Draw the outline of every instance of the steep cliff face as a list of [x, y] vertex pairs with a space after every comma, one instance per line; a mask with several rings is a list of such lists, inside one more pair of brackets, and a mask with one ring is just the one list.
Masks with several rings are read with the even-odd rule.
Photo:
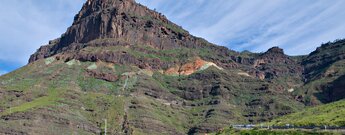
[[[192, 36], [186, 31], [179, 26], [171, 22], [163, 15], [138, 4], [132, 0], [95, 0], [86, 2], [82, 9], [75, 17], [73, 24], [66, 32], [62, 37], [53, 41], [48, 45], [42, 47], [34, 54], [30, 58], [29, 62], [31, 62], [57, 54], [62, 53], [69, 53], [74, 56], [67, 56], [75, 58], [79, 56], [75, 56], [83, 48], [91, 46], [127, 46], [132, 46], [136, 45], [141, 46], [147, 46], [155, 49], [162, 50], [182, 48], [204, 48], [218, 50], [225, 49], [225, 53], [229, 51], [228, 49], [214, 46], [206, 41]], [[94, 57], [99, 57], [98, 59], [104, 60], [104, 58], [95, 55]]]
[[318, 79], [322, 77], [322, 73], [330, 66], [338, 61], [343, 60], [345, 59], [345, 40], [339, 40], [332, 43], [331, 42], [324, 44], [320, 47], [319, 47], [313, 52], [304, 59], [302, 64], [305, 68], [305, 73], [304, 71], [306, 81], [310, 81]]
[[345, 40], [337, 40], [337, 41], [324, 44], [317, 48], [316, 50], [306, 57], [303, 60], [302, 64], [304, 68], [304, 77], [305, 85], [301, 89], [304, 93], [298, 94], [303, 97], [308, 104], [312, 105], [316, 105], [322, 103], [327, 103], [339, 100], [345, 98], [344, 94], [340, 94], [345, 92], [345, 87], [342, 87], [345, 82], [343, 77], [345, 73]]
[[[142, 68], [165, 70], [179, 64], [184, 64], [189, 58], [200, 57], [204, 60], [213, 62], [224, 67], [236, 67], [237, 65], [229, 55], [237, 53], [224, 47], [216, 46], [202, 39], [193, 36], [179, 26], [171, 22], [163, 15], [138, 4], [134, 1], [130, 0], [95, 0], [86, 2], [80, 12], [76, 15], [72, 26], [59, 38], [50, 42], [49, 45], [43, 46], [34, 54], [30, 58], [29, 63], [52, 56], [57, 55], [59, 59], [67, 60], [76, 59], [82, 61], [104, 61], [114, 63], [138, 65]], [[149, 55], [152, 57], [145, 57]]]
[[[88, 42], [96, 39], [113, 38], [127, 42], [131, 44], [138, 43], [147, 44], [159, 48], [172, 48], [181, 45], [176, 39], [180, 39], [184, 38], [184, 34], [188, 34], [188, 33], [169, 21], [163, 16], [156, 12], [150, 10], [143, 6], [139, 5], [134, 1], [130, 0], [95, 0], [93, 1], [89, 1], [85, 4], [80, 12], [76, 16], [72, 26], [67, 31], [62, 37], [59, 45], [56, 46], [57, 52], [61, 49], [73, 43], [88, 43]], [[157, 37], [164, 34], [167, 37]], [[164, 47], [162, 41], [166, 44]], [[171, 26], [168, 28], [164, 26]], [[176, 31], [173, 30], [174, 27]]]

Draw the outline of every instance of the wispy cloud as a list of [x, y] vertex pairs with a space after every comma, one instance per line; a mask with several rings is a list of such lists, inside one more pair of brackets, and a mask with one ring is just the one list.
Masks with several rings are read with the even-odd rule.
[[[345, 38], [345, 12], [343, 9], [345, 6], [345, 0], [334, 0], [330, 1], [322, 0], [250, 0], [135, 0], [142, 4], [165, 14], [169, 19], [188, 30], [194, 35], [204, 38], [216, 44], [226, 46], [237, 51], [248, 50], [259, 52], [266, 51], [269, 47], [276, 46], [283, 47], [288, 54], [292, 55], [303, 54], [307, 54], [312, 51], [323, 42], [331, 41], [340, 38]], [[47, 1], [31, 0], [2, 0], [0, 6], [0, 69], [10, 71], [27, 63], [29, 56], [40, 46], [46, 44], [50, 40], [58, 37], [66, 31], [67, 27], [71, 25], [74, 16], [80, 9], [85, 0], [51, 0]]]
[[342, 7], [345, 7], [345, 1], [341, 0], [326, 1], [324, 0], [277, 0], [273, 1], [261, 0], [251, 1], [253, 0], [219, 0], [215, 1], [203, 0], [199, 0], [195, 3], [190, 1], [174, 0], [137, 0], [137, 1], [166, 14], [169, 18], [186, 28], [193, 34], [205, 38], [210, 41], [239, 51], [244, 50], [249, 50], [257, 52], [264, 51], [273, 46], [279, 46], [284, 48], [288, 54], [293, 55], [308, 54], [323, 42], [332, 41], [339, 38], [345, 38], [345, 12]]
[[72, 22], [74, 16], [81, 7], [84, 0], [56, 0], [50, 1], [24, 0], [2, 0], [0, 6], [0, 30], [1, 28], [0, 39], [1, 43], [0, 48], [0, 60], [5, 61], [12, 62], [16, 62], [20, 64], [26, 64], [30, 54], [34, 53], [36, 49], [40, 46], [48, 43], [48, 41], [59, 37], [67, 28]]

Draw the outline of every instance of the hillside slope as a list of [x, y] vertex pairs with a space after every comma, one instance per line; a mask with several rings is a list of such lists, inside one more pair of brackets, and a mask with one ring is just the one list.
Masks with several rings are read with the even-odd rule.
[[[313, 83], [328, 77], [319, 77], [311, 70], [319, 52], [329, 51], [326, 46], [308, 56], [296, 57], [287, 56], [281, 48], [273, 47], [264, 53], [236, 52], [193, 36], [179, 26], [169, 21], [161, 14], [151, 10], [137, 3], [133, 0], [87, 0], [81, 10], [76, 16], [72, 25], [60, 38], [50, 41], [48, 45], [43, 46], [30, 57], [29, 64], [15, 71], [0, 77], [0, 134], [104, 134], [105, 118], [107, 122], [107, 134], [193, 134], [214, 132], [231, 124], [242, 123], [257, 123], [266, 122], [278, 117], [300, 111], [307, 105], [323, 104], [325, 96], [317, 96], [318, 93], [327, 92], [326, 87], [314, 87]], [[321, 58], [317, 61], [328, 63], [327, 67], [332, 70], [332, 79], [328, 79], [328, 85], [330, 89], [336, 88], [333, 95], [339, 95], [343, 90], [343, 57], [339, 57], [330, 62]], [[330, 95], [325, 99], [330, 102], [344, 98]], [[343, 45], [338, 45], [334, 50], [342, 52]], [[331, 53], [336, 57], [342, 55], [335, 53]], [[327, 73], [322, 71], [316, 74]]]
[[222, 70], [212, 66], [208, 68], [189, 75], [177, 76], [165, 75], [157, 71], [144, 70], [137, 67], [101, 62], [82, 62], [77, 60], [65, 61], [49, 58], [39, 60], [9, 74], [0, 77], [1, 125], [1, 133], [17, 134], [60, 134], [59, 130], [64, 128], [65, 134], [100, 134], [104, 125], [103, 119], [108, 119], [108, 133], [158, 134], [162, 133], [173, 134], [182, 134], [200, 132], [211, 132], [232, 123], [251, 121], [265, 121], [274, 117], [290, 113], [304, 106], [292, 99], [268, 89], [263, 86], [263, 81], [250, 77], [245, 77], [233, 71]]
[[298, 126], [325, 126], [323, 125], [332, 126], [339, 126], [344, 127], [345, 125], [345, 100], [341, 100], [336, 102], [309, 108], [299, 112], [284, 116], [274, 120], [269, 124], [280, 125], [292, 124]]
[[303, 102], [308, 105], [317, 105], [321, 103], [328, 103], [340, 100], [345, 98], [345, 52], [345, 40], [336, 40], [335, 42], [331, 42], [324, 44], [316, 50], [309, 55], [303, 59], [302, 64], [304, 68], [304, 85], [297, 90], [296, 93], [297, 97], [304, 100]]

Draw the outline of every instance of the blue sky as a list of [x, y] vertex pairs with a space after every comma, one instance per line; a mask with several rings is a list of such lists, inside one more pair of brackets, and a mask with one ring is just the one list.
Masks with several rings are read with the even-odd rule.
[[[205, 38], [209, 41], [219, 45], [227, 46], [231, 49], [238, 51], [248, 50], [256, 52], [262, 52], [273, 46], [279, 46], [285, 49], [285, 52], [290, 55], [295, 55], [308, 54], [322, 43], [345, 37], [345, 0], [235, 0], [136, 0], [140, 3], [158, 11], [164, 14], [171, 20], [189, 31], [194, 35]], [[0, 7], [0, 74], [9, 72], [26, 64], [29, 57], [40, 46], [48, 43], [48, 41], [59, 37], [71, 25], [74, 15], [80, 10], [82, 5], [85, 0], [2, 0]]]

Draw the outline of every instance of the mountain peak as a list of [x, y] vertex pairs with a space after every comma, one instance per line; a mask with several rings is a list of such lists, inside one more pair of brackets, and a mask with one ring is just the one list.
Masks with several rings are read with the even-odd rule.
[[119, 11], [122, 10], [122, 11], [125, 9], [130, 9], [130, 7], [134, 7], [136, 4], [137, 3], [133, 0], [87, 0], [85, 4], [83, 6], [81, 10], [75, 17], [75, 22], [77, 22], [86, 17], [99, 12], [104, 12], [104, 10], [106, 10], [110, 11], [111, 9], [115, 9]]
[[[104, 46], [135, 45], [143, 45], [158, 49], [169, 49], [183, 47], [192, 47], [210, 44], [206, 41], [195, 37], [191, 35], [181, 27], [171, 22], [163, 15], [135, 2], [134, 0], [88, 0], [83, 6], [80, 12], [75, 17], [73, 23], [61, 37], [45, 46], [41, 47], [36, 53], [31, 56], [29, 63], [39, 59], [46, 58], [61, 53], [75, 53], [88, 46], [95, 46], [95, 44], [101, 44]], [[76, 54], [72, 54], [68, 56], [76, 56]]]
[[[30, 57], [30, 63], [40, 59], [56, 56], [60, 59], [67, 61], [73, 59], [83, 61], [103, 61], [112, 63], [129, 64], [143, 68], [156, 69], [168, 68], [173, 63], [184, 63], [184, 61], [175, 58], [181, 53], [171, 54], [166, 50], [182, 49], [187, 51], [181, 52], [185, 55], [184, 59], [196, 57], [200, 54], [195, 51], [188, 51], [193, 49], [202, 52], [202, 49], [212, 51], [219, 55], [222, 54], [226, 55], [232, 53], [229, 49], [212, 44], [203, 39], [190, 35], [186, 30], [170, 21], [163, 15], [144, 6], [137, 3], [133, 0], [87, 0], [79, 13], [75, 17], [73, 23], [61, 37], [52, 41], [47, 45], [42, 47]], [[211, 56], [205, 55], [202, 59], [212, 62]], [[173, 57], [174, 61], [166, 61], [159, 58]], [[235, 64], [225, 62], [223, 66], [234, 66]], [[159, 57], [148, 57], [154, 54]]]
[[265, 54], [281, 54], [285, 55], [284, 52], [284, 50], [283, 49], [278, 47], [279, 46], [274, 46], [276, 47], [273, 47], [267, 50], [269, 51], [265, 52]]
[[[300, 110], [306, 105], [313, 105], [345, 99], [344, 89], [345, 75], [345, 40], [323, 46], [309, 56], [291, 57], [285, 55], [283, 49], [276, 47], [270, 48], [267, 52], [258, 54], [245, 51], [241, 53], [231, 51], [225, 47], [217, 46], [191, 35], [180, 27], [166, 19], [163, 15], [138, 4], [133, 0], [87, 0], [81, 10], [76, 16], [72, 26], [58, 39], [50, 41], [48, 45], [41, 47], [30, 59], [31, 63], [15, 71], [0, 77], [0, 134], [55, 134], [61, 130], [60, 134], [177, 134], [204, 134], [223, 131], [223, 128], [235, 123], [263, 123], [271, 121], [275, 118]], [[344, 126], [345, 120], [329, 117], [330, 121], [324, 124], [331, 126]], [[293, 124], [301, 124], [319, 125], [320, 121], [313, 123], [308, 120]], [[103, 132], [105, 123], [102, 119], [109, 119], [109, 129]], [[335, 109], [340, 107], [332, 105]], [[345, 112], [338, 115], [344, 116]]]

